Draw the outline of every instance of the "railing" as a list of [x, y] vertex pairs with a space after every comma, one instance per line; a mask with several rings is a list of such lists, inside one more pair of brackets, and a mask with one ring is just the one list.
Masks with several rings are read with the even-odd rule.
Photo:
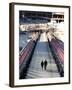
[[32, 44], [35, 43], [31, 40], [24, 49], [21, 53], [19, 59], [19, 64], [21, 65], [25, 59], [28, 53], [32, 47]]
[[27, 72], [27, 70], [29, 66], [29, 64], [31, 60], [32, 55], [34, 51], [34, 49], [36, 45], [37, 41], [40, 36], [39, 34], [37, 38], [35, 39], [37, 40], [32, 40], [34, 39], [30, 40], [30, 41], [21, 53], [19, 59], [19, 76], [20, 74], [19, 78], [21, 79], [24, 78]]
[[56, 64], [58, 68], [58, 70], [62, 78], [64, 75], [64, 57], [63, 44], [59, 45], [60, 41], [59, 43], [58, 39], [53, 39], [55, 38], [51, 39], [51, 41], [48, 40], [50, 49], [51, 49], [52, 54], [55, 60]]

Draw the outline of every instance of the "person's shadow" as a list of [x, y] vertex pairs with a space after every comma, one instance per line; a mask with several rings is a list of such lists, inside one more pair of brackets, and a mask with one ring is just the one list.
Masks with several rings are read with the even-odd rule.
[[58, 73], [58, 71], [56, 70], [50, 70], [46, 69], [47, 72]]

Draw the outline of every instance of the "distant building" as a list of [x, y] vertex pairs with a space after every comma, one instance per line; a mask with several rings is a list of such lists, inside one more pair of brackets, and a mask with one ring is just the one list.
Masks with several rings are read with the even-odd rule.
[[22, 27], [22, 31], [25, 31], [34, 29], [38, 30], [39, 29], [43, 30], [41, 29], [46, 29], [49, 27], [47, 26], [49, 22], [49, 26], [51, 23], [52, 27], [54, 24], [54, 27], [56, 23], [64, 22], [64, 13], [62, 12], [57, 12], [59, 13], [55, 12], [44, 12], [30, 11], [20, 11], [19, 13], [19, 17], [20, 31]]

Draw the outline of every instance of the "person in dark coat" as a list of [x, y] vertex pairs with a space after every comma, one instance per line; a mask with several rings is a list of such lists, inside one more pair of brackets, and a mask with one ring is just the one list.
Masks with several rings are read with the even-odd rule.
[[47, 61], [45, 59], [44, 64], [44, 68], [46, 71], [47, 65]]
[[41, 64], [42, 70], [43, 68], [43, 62], [42, 60]]

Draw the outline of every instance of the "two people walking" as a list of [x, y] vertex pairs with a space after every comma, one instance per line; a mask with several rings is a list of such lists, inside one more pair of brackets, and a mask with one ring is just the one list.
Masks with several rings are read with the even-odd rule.
[[45, 59], [44, 63], [42, 60], [41, 64], [42, 70], [43, 68], [43, 66], [46, 71], [47, 66], [47, 61]]

